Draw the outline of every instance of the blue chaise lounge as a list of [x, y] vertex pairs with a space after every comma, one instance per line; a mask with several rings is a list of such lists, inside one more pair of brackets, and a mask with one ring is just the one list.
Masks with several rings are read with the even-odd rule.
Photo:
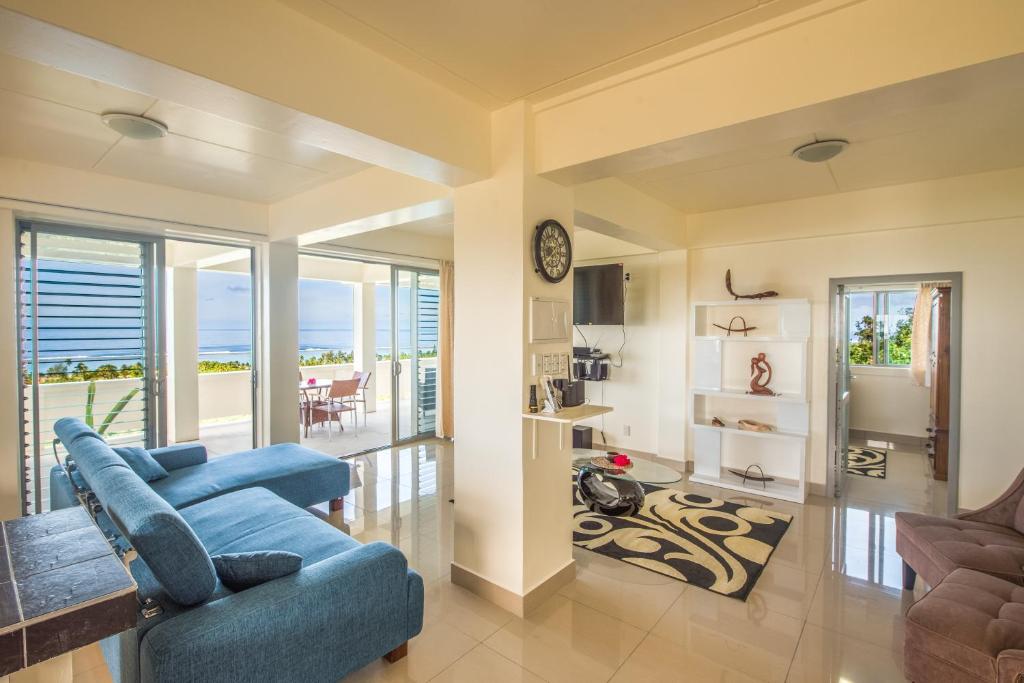
[[[137, 555], [131, 566], [141, 603], [137, 627], [100, 643], [115, 682], [213, 681], [334, 681], [382, 656], [391, 661], [404, 654], [407, 641], [421, 631], [423, 614], [423, 583], [400, 551], [385, 543], [362, 544], [299, 506], [343, 496], [348, 490], [348, 468], [343, 462], [293, 445], [277, 446], [206, 462], [205, 451], [193, 446], [153, 451], [153, 455], [170, 473], [149, 485], [95, 432], [77, 419], [59, 420], [54, 429], [68, 453], [72, 478], [95, 496], [97, 519], [106, 519]], [[219, 579], [210, 556], [281, 550], [302, 556], [300, 570], [235, 593]], [[56, 509], [76, 502], [67, 469], [51, 472], [51, 500]], [[344, 482], [341, 487], [321, 488], [311, 473]], [[288, 463], [295, 456], [295, 479], [289, 476]], [[238, 462], [234, 469], [219, 463]]]

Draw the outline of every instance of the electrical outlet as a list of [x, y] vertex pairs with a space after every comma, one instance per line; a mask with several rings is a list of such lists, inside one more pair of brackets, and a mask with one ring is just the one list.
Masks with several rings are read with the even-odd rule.
[[624, 436], [628, 436], [627, 437], [631, 435], [631, 426], [629, 425], [624, 425], [623, 428]]

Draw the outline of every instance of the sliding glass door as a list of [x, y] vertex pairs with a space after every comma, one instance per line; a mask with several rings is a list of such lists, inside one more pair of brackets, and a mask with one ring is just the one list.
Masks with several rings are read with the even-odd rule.
[[437, 271], [397, 266], [392, 266], [392, 392], [393, 400], [392, 427], [396, 443], [435, 434], [437, 397], [437, 380], [439, 279]]
[[130, 238], [118, 234], [32, 222], [20, 223], [19, 284], [19, 361], [23, 378], [22, 405], [24, 416], [24, 513], [48, 510], [48, 471], [62, 453], [52, 427], [61, 416], [79, 417], [94, 428], [113, 444], [154, 447], [164, 442], [166, 424], [163, 401], [158, 400], [163, 388], [166, 356], [157, 305], [164, 254], [162, 241]]

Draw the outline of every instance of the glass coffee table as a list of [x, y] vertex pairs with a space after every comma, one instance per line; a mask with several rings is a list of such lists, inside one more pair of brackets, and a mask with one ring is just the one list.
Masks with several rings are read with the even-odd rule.
[[[680, 472], [664, 465], [637, 457], [631, 459], [634, 466], [624, 472], [641, 483], [654, 484], [664, 484], [671, 483], [681, 480], [683, 476]], [[573, 468], [578, 469], [581, 465], [590, 463], [591, 458], [599, 456], [607, 456], [607, 451], [595, 449], [585, 449], [573, 448]]]

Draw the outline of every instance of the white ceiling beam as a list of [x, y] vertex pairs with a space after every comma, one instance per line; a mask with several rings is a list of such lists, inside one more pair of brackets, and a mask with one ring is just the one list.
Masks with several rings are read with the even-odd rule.
[[86, 0], [70, 3], [55, 0], [0, 0], [0, 51], [124, 88], [221, 116], [365, 162], [452, 186], [483, 179], [490, 174], [489, 148], [490, 114], [483, 108], [278, 2], [185, 0], [147, 5], [144, 12], [129, 3]]
[[615, 178], [607, 178], [579, 185], [574, 188], [575, 225], [591, 231], [658, 251], [680, 248], [686, 246], [686, 228], [685, 217], [682, 213]]
[[269, 207], [270, 237], [273, 241], [296, 238], [300, 246], [323, 242], [452, 212], [451, 190], [446, 187], [384, 169], [372, 167], [338, 180], [320, 186], [273, 204]]
[[567, 185], [645, 169], [719, 152], [722, 145], [738, 139], [736, 126], [751, 123], [750, 135], [781, 137], [775, 116], [966, 67], [1017, 55], [1024, 49], [1024, 3], [1001, 0], [902, 0], [896, 3], [886, 0], [826, 0], [692, 48], [675, 55], [535, 105], [535, 148], [538, 173]]

